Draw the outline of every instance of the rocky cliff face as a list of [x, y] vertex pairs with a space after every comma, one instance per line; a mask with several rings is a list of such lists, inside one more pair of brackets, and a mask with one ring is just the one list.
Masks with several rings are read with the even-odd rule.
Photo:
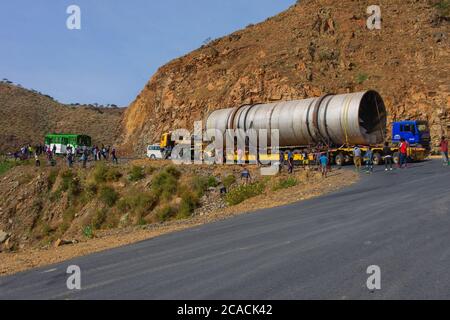
[[368, 1], [303, 0], [284, 12], [261, 23], [216, 40], [185, 56], [175, 60], [160, 68], [126, 112], [122, 122], [124, 131], [123, 144], [140, 154], [144, 145], [158, 141], [162, 132], [180, 128], [192, 129], [194, 120], [204, 120], [211, 111], [243, 104], [307, 98], [328, 93], [342, 93], [373, 89], [379, 91], [384, 98], [390, 113], [390, 121], [410, 118], [430, 120], [435, 143], [440, 135], [450, 133], [449, 20], [448, 1], [416, 0], [378, 0], [382, 13], [382, 30], [369, 31], [366, 26]]

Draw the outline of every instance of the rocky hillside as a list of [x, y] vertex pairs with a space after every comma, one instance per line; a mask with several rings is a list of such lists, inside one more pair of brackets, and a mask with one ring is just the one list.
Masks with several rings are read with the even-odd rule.
[[443, 133], [447, 134], [450, 127], [449, 52], [449, 0], [378, 0], [382, 13], [382, 30], [369, 31], [366, 26], [366, 8], [374, 2], [347, 0], [302, 0], [284, 12], [261, 23], [216, 40], [185, 56], [175, 60], [160, 68], [125, 113], [123, 124], [125, 145], [137, 151], [148, 143], [158, 141], [160, 133], [176, 128], [192, 128], [195, 120], [203, 120], [211, 111], [242, 104], [305, 98], [330, 93], [354, 92], [371, 88], [379, 91], [385, 99], [390, 115], [390, 120], [412, 118], [428, 119], [431, 123], [434, 141]]
[[94, 143], [113, 144], [117, 138], [120, 130], [118, 130], [123, 110], [114, 108], [98, 108], [91, 106], [71, 106], [61, 104], [48, 96], [7, 83], [3, 82], [0, 85], [0, 152], [10, 152], [25, 144], [42, 144], [45, 134], [53, 132], [88, 134], [94, 139]]

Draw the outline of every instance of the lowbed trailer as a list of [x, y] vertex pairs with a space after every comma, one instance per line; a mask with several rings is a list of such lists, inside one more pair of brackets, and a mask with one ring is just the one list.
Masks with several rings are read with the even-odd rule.
[[[354, 163], [354, 147], [341, 147], [343, 148], [319, 149], [315, 152], [305, 152], [300, 149], [281, 148], [280, 152], [283, 153], [284, 160], [288, 161], [288, 152], [292, 150], [294, 163], [305, 165], [314, 163], [317, 159], [317, 153], [326, 153], [330, 156], [331, 163], [338, 166], [342, 166]], [[429, 152], [426, 148], [418, 147], [408, 147], [408, 158], [412, 161], [423, 161], [429, 156]], [[380, 165], [384, 163], [383, 156], [383, 146], [375, 146], [371, 148], [373, 152], [373, 161], [374, 165]], [[230, 161], [242, 161], [246, 163], [256, 162], [256, 157], [248, 154], [243, 155], [240, 160], [237, 153], [231, 155], [227, 155], [226, 159]], [[271, 161], [279, 161], [281, 155], [260, 154], [258, 159], [262, 162]], [[390, 147], [393, 154], [393, 160], [396, 165], [400, 162], [400, 157], [399, 148], [395, 147]], [[363, 154], [367, 152], [368, 147], [360, 147]]]
[[[305, 164], [317, 160], [317, 154], [325, 152], [329, 154], [332, 163], [340, 166], [353, 163], [353, 154], [355, 146], [359, 146], [364, 156], [369, 146], [373, 151], [375, 164], [383, 164], [383, 146], [387, 139], [386, 131], [387, 125], [387, 112], [382, 97], [375, 91], [371, 90], [364, 92], [336, 95], [329, 94], [318, 98], [263, 104], [243, 105], [235, 108], [223, 109], [212, 112], [207, 119], [206, 129], [218, 132], [225, 137], [229, 131], [237, 133], [242, 140], [242, 132], [263, 130], [268, 134], [267, 141], [270, 146], [271, 140], [270, 131], [276, 129], [279, 133], [279, 150], [284, 153], [285, 160], [289, 151], [294, 153], [294, 161]], [[402, 138], [409, 143], [408, 154], [410, 160], [417, 161], [423, 160], [429, 155], [430, 147], [430, 131], [426, 121], [402, 121], [393, 123], [392, 132], [392, 138], [389, 143], [394, 156], [394, 162], [398, 164], [400, 156], [398, 146]], [[248, 151], [241, 152], [239, 156], [236, 145], [234, 154], [224, 156], [225, 160], [256, 162], [256, 156], [249, 156]], [[161, 149], [171, 151], [177, 143], [171, 140], [171, 133], [164, 133], [161, 140]], [[257, 158], [261, 161], [280, 161], [280, 154], [273, 155], [261, 153]]]

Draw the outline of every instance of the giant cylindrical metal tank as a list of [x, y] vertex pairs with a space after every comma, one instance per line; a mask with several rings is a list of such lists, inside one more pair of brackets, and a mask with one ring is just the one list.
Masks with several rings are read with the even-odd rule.
[[356, 93], [337, 95], [326, 95], [318, 98], [265, 104], [245, 105], [239, 107], [219, 110], [211, 113], [207, 120], [207, 129], [219, 130], [225, 135], [227, 129], [257, 130], [262, 129], [270, 130], [279, 129], [280, 146], [299, 146], [323, 143], [338, 145], [353, 145], [358, 144], [365, 145], [382, 143], [385, 136], [387, 121], [385, 105], [380, 95], [375, 90]]

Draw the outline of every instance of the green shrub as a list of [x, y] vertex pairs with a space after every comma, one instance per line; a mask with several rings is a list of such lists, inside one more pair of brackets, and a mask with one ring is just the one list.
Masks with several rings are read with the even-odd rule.
[[438, 0], [434, 5], [440, 17], [449, 17], [450, 15], [450, 0]]
[[106, 176], [106, 180], [109, 181], [116, 182], [120, 180], [122, 178], [123, 174], [116, 168], [109, 168], [107, 171]]
[[71, 184], [74, 177], [74, 172], [73, 174], [72, 170], [66, 170], [61, 173], [62, 184], [61, 182], [61, 185], [60, 190], [64, 192], [68, 190], [69, 190]]
[[165, 172], [174, 177], [177, 179], [179, 179], [181, 176], [181, 172], [174, 166], [173, 165], [166, 167], [164, 170]]
[[139, 192], [123, 198], [119, 201], [117, 206], [120, 211], [125, 212], [134, 212], [144, 217], [153, 210], [156, 205], [157, 205], [158, 199], [152, 192]]
[[100, 162], [95, 167], [93, 174], [94, 181], [98, 184], [103, 183], [107, 181], [108, 169], [106, 165], [104, 163]]
[[98, 192], [98, 188], [97, 184], [93, 183], [88, 183], [86, 186], [86, 192], [93, 196], [95, 196]]
[[226, 195], [225, 199], [228, 205], [232, 206], [241, 203], [246, 200], [253, 197], [257, 196], [263, 193], [265, 189], [265, 184], [261, 182], [258, 182], [246, 185], [242, 185], [232, 190]]
[[57, 169], [52, 169], [49, 174], [47, 178], [48, 188], [48, 190], [51, 190], [54, 185], [59, 174], [59, 170]]
[[69, 194], [72, 198], [76, 198], [77, 197], [81, 194], [83, 190], [81, 185], [80, 180], [78, 177], [74, 177], [69, 183], [69, 189], [68, 187]]
[[93, 218], [92, 223], [92, 228], [96, 229], [96, 230], [100, 229], [107, 219], [108, 214], [108, 210], [103, 208], [98, 210]]
[[208, 188], [209, 180], [207, 177], [201, 176], [194, 176], [191, 180], [191, 186], [194, 192], [200, 197], [202, 197], [204, 193]]
[[228, 175], [228, 176], [224, 178], [223, 183], [224, 186], [228, 189], [230, 189], [231, 186], [236, 183], [236, 177], [233, 175]]
[[133, 181], [134, 182], [142, 180], [145, 176], [144, 168], [139, 166], [133, 166], [130, 171], [129, 170], [128, 177], [129, 181]]
[[[172, 198], [173, 195], [176, 194], [178, 187], [179, 171], [175, 169], [175, 171], [167, 168], [158, 174], [153, 178], [151, 188], [153, 192], [157, 197], [161, 197], [166, 200]], [[167, 167], [170, 168], [172, 167]]]
[[152, 175], [156, 170], [157, 169], [151, 166], [147, 167], [145, 169], [145, 174], [150, 175]]
[[298, 180], [296, 178], [292, 177], [288, 177], [288, 178], [280, 180], [272, 189], [274, 191], [282, 190], [283, 189], [287, 189], [295, 186], [298, 184]]
[[359, 73], [356, 77], [356, 82], [357, 84], [361, 84], [368, 80], [369, 78], [369, 76], [367, 74], [363, 73]]
[[182, 196], [180, 206], [177, 214], [177, 218], [180, 219], [185, 219], [191, 216], [196, 208], [197, 208], [199, 204], [199, 200], [197, 196], [194, 193], [190, 192], [185, 192]]
[[4, 161], [0, 162], [0, 175], [4, 174], [5, 173], [9, 170], [15, 166], [16, 166], [16, 163], [12, 161]]
[[218, 180], [213, 176], [210, 176], [208, 179], [208, 187], [212, 188], [216, 188], [219, 184]]
[[123, 175], [117, 168], [112, 167], [108, 167], [105, 163], [101, 162], [96, 164], [93, 174], [94, 181], [98, 184], [104, 183], [107, 182], [118, 182]]
[[88, 225], [83, 228], [83, 235], [87, 238], [92, 239], [94, 236], [93, 230], [92, 226]]
[[110, 207], [113, 207], [117, 201], [119, 197], [119, 196], [115, 190], [111, 187], [107, 186], [105, 186], [100, 189], [100, 193], [99, 195], [102, 202], [103, 202]]
[[168, 220], [173, 217], [176, 212], [176, 210], [172, 207], [168, 205], [167, 205], [163, 207], [157, 212], [156, 216], [160, 222], [164, 222]]

